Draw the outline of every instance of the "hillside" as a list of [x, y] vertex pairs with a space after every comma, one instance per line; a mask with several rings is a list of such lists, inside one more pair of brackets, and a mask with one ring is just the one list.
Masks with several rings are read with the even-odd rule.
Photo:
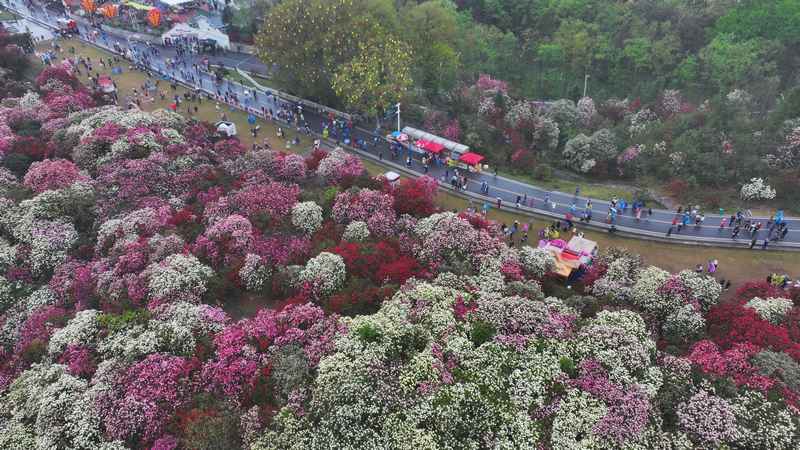
[[[625, 250], [605, 249], [570, 286], [554, 272], [556, 261], [547, 250], [511, 244], [501, 226], [476, 213], [443, 212], [435, 208], [436, 184], [428, 177], [393, 184], [367, 176], [360, 159], [339, 149], [302, 156], [259, 147], [247, 152], [239, 141], [215, 135], [211, 126], [162, 109], [151, 113], [102, 105], [64, 63], [44, 70], [36, 80], [36, 89], [19, 98], [4, 98], [0, 110], [3, 163], [0, 178], [0, 449], [314, 449], [673, 448], [792, 449], [800, 445], [800, 329], [800, 290], [781, 278], [744, 284], [722, 303], [723, 284], [710, 274], [683, 271], [671, 274]], [[241, 308], [245, 304], [258, 306], [253, 314]]]

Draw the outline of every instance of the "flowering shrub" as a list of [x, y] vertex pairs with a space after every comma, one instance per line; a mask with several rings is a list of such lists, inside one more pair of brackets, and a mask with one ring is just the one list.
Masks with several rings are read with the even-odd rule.
[[702, 445], [718, 446], [724, 443], [732, 442], [737, 436], [736, 418], [729, 403], [718, 397], [701, 391], [686, 402], [679, 405], [677, 412], [681, 428], [695, 438]]
[[770, 200], [775, 198], [777, 192], [771, 187], [761, 178], [752, 178], [749, 182], [743, 185], [740, 191], [740, 197], [745, 200], [764, 199]]
[[354, 193], [347, 191], [338, 194], [332, 209], [332, 216], [337, 223], [346, 224], [355, 221], [365, 222], [370, 232], [378, 237], [392, 236], [396, 219], [395, 213], [392, 209], [392, 196], [380, 192], [368, 189], [362, 189]]
[[758, 297], [754, 297], [745, 304], [745, 307], [755, 310], [762, 319], [777, 325], [784, 321], [786, 314], [795, 306], [791, 300], [783, 298], [772, 298], [762, 299]]
[[365, 171], [364, 167], [359, 158], [346, 152], [340, 148], [337, 148], [322, 159], [319, 164], [316, 170], [316, 174], [332, 184], [337, 184], [347, 178], [354, 178], [362, 175]]
[[105, 382], [109, 384], [106, 389], [98, 395], [95, 405], [99, 412], [108, 435], [113, 439], [136, 441], [144, 443], [152, 442], [162, 435], [170, 419], [178, 409], [187, 404], [196, 386], [193, 380], [199, 367], [197, 361], [179, 357], [159, 354], [151, 354], [141, 361], [112, 375], [111, 373], [104, 374]]
[[428, 216], [436, 211], [435, 200], [438, 189], [438, 183], [433, 177], [423, 176], [415, 179], [404, 178], [395, 186], [390, 188], [389, 192], [394, 199], [393, 204], [395, 211], [398, 215], [408, 214], [418, 217]]
[[297, 203], [292, 207], [291, 214], [291, 220], [293, 225], [308, 234], [312, 234], [318, 230], [322, 225], [323, 219], [323, 211], [321, 207], [315, 203], [310, 201]]
[[361, 221], [356, 221], [349, 223], [346, 227], [342, 237], [343, 241], [356, 242], [361, 242], [366, 240], [369, 238], [370, 232], [368, 226], [365, 222]]
[[182, 300], [198, 301], [200, 297], [206, 290], [208, 280], [213, 274], [213, 270], [203, 264], [193, 256], [176, 254], [169, 256], [162, 262], [148, 267], [150, 273], [148, 288], [151, 298], [163, 301]]
[[29, 169], [24, 179], [24, 184], [32, 190], [37, 193], [47, 190], [54, 190], [67, 187], [76, 181], [86, 181], [88, 178], [80, 174], [77, 167], [71, 162], [60, 158], [55, 160], [44, 160], [40, 162], [34, 162]]
[[345, 263], [341, 256], [327, 252], [323, 252], [308, 261], [305, 267], [299, 274], [299, 280], [304, 283], [309, 283], [317, 294], [324, 297], [330, 295], [343, 285], [346, 277]]

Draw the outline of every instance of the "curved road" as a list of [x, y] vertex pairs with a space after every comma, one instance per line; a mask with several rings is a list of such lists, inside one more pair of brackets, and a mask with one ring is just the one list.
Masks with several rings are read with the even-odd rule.
[[[587, 202], [587, 198], [559, 192], [549, 192], [540, 188], [503, 177], [487, 173], [467, 175], [468, 189], [459, 193], [474, 200], [477, 208], [496, 208], [500, 197], [502, 208], [532, 214], [561, 218], [574, 206], [575, 223], [579, 220]], [[737, 239], [732, 239], [726, 216], [707, 214], [702, 226], [695, 226], [693, 221], [679, 232], [675, 231], [667, 238], [666, 233], [675, 218], [681, 221], [674, 211], [654, 209], [649, 216], [645, 207], [640, 219], [636, 219], [631, 207], [616, 214], [615, 227], [626, 234], [646, 238], [704, 245], [733, 246], [749, 246], [753, 234], [742, 229]], [[217, 89], [235, 94], [241, 99], [246, 97], [242, 85], [227, 82], [217, 85], [209, 73], [192, 69], [192, 63], [207, 57], [211, 64], [223, 64], [229, 67], [240, 67], [251, 72], [266, 73], [266, 67], [252, 56], [238, 53], [227, 53], [223, 55], [189, 55], [187, 64], [177, 70], [166, 67], [166, 59], [175, 57], [175, 49], [159, 46], [160, 53], [158, 57], [148, 54], [152, 69], [215, 94]], [[422, 175], [424, 170], [418, 159], [412, 161], [412, 167], [405, 167], [406, 153], [401, 153], [394, 162], [387, 141], [360, 127], [353, 130], [354, 141], [361, 139], [369, 144], [360, 153], [382, 163], [386, 166], [414, 175]], [[769, 249], [800, 249], [800, 219], [786, 217], [789, 231], [784, 240], [770, 242]], [[109, 48], [117, 43], [123, 47], [129, 46], [137, 60], [147, 51], [147, 47], [139, 43], [128, 43], [124, 37], [108, 32], [105, 40], [98, 38], [94, 45]], [[249, 98], [243, 106], [259, 110], [263, 107], [274, 112], [290, 103], [261, 92], [256, 99]], [[592, 226], [608, 228], [607, 220], [610, 203], [606, 200], [592, 199]], [[9, 0], [23, 16], [32, 16], [38, 21], [54, 24], [57, 16], [36, 8], [28, 9], [18, 0]], [[304, 109], [303, 114], [312, 131], [320, 134], [327, 119], [326, 115]], [[443, 167], [431, 166], [426, 174], [436, 177], [448, 188], [453, 171]], [[766, 217], [752, 218], [765, 226], [756, 234], [759, 250], [768, 232]], [[481, 194], [482, 183], [488, 184], [488, 195]], [[81, 27], [81, 38], [87, 37], [87, 30]], [[518, 209], [515, 204], [519, 195], [522, 201]], [[187, 81], [188, 75], [193, 75], [195, 82]], [[720, 221], [725, 221], [725, 229], [720, 229]]]

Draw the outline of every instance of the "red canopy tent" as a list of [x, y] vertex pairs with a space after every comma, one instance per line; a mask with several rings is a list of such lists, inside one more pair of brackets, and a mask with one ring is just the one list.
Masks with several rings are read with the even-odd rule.
[[426, 140], [416, 140], [416, 146], [429, 152], [434, 154], [438, 154], [442, 152], [445, 148], [445, 146], [441, 144]]
[[476, 153], [468, 152], [461, 155], [458, 160], [468, 165], [475, 166], [479, 164], [485, 157], [481, 155]]

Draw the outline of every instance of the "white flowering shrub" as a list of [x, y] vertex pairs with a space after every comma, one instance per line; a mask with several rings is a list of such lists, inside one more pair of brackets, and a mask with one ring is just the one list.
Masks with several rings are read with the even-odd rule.
[[365, 241], [369, 238], [370, 234], [368, 226], [366, 222], [360, 221], [354, 221], [347, 225], [342, 235], [342, 239], [349, 242], [361, 242]]
[[706, 323], [703, 315], [690, 304], [686, 304], [669, 314], [664, 321], [662, 328], [662, 333], [667, 340], [673, 343], [679, 343], [692, 342], [702, 335], [705, 330]]
[[594, 100], [590, 97], [582, 97], [577, 103], [577, 109], [580, 122], [583, 126], [589, 126], [594, 118], [597, 114], [597, 111]]
[[601, 441], [590, 432], [595, 424], [606, 415], [607, 409], [603, 402], [581, 391], [572, 390], [560, 403], [553, 421], [552, 432], [552, 438], [553, 448], [562, 449], [597, 448], [602, 448]]
[[626, 385], [645, 380], [639, 378], [644, 370], [651, 365], [656, 353], [655, 343], [651, 338], [644, 321], [637, 313], [627, 310], [620, 311], [601, 311], [588, 325], [581, 329], [575, 351], [580, 359], [592, 356], [605, 367], [609, 368], [609, 378], [621, 384]]
[[609, 297], [615, 299], [621, 303], [630, 301], [631, 295], [631, 289], [638, 276], [641, 269], [641, 263], [637, 258], [625, 257], [619, 257], [610, 262], [605, 275], [596, 281], [592, 286], [591, 293], [596, 296], [601, 297]]
[[533, 248], [529, 246], [525, 246], [518, 250], [519, 259], [523, 269], [527, 273], [531, 276], [536, 278], [540, 278], [555, 268], [555, 258], [548, 251], [538, 248]]
[[101, 335], [101, 327], [98, 319], [99, 311], [93, 310], [84, 310], [79, 312], [62, 328], [56, 330], [50, 339], [48, 346], [48, 353], [52, 356], [56, 356], [60, 354], [71, 344], [79, 344], [85, 346], [95, 346]]
[[333, 293], [344, 284], [346, 277], [346, 268], [343, 258], [339, 255], [326, 252], [322, 252], [315, 257], [310, 259], [299, 275], [300, 282], [309, 283], [314, 289], [317, 294], [324, 297]]
[[783, 322], [786, 315], [794, 306], [792, 300], [784, 298], [772, 298], [772, 297], [764, 299], [756, 297], [746, 302], [745, 307], [755, 310], [761, 319], [765, 320], [777, 325]]
[[563, 159], [567, 167], [581, 173], [586, 173], [593, 169], [597, 162], [592, 153], [592, 142], [591, 138], [583, 134], [579, 134], [567, 142], [562, 152]]
[[747, 91], [740, 89], [735, 89], [727, 94], [726, 99], [732, 106], [740, 108], [747, 108], [752, 104], [753, 98]]
[[38, 94], [32, 91], [29, 91], [21, 97], [19, 101], [19, 106], [24, 108], [33, 109], [37, 109], [42, 107], [43, 105]]
[[99, 342], [97, 348], [99, 354], [105, 359], [116, 358], [127, 361], [133, 361], [141, 358], [149, 354], [156, 353], [162, 348], [162, 344], [156, 331], [155, 327], [150, 328], [143, 325], [134, 325], [115, 332], [111, 333]]
[[[35, 436], [36, 448], [41, 449], [69, 448], [79, 450], [104, 449], [125, 449], [121, 442], [107, 443], [100, 427], [100, 420], [88, 391], [88, 383], [67, 373], [65, 365], [36, 364], [17, 378], [0, 401], [12, 414], [9, 426], [1, 427], [0, 435], [5, 435], [7, 431], [21, 430], [17, 424], [32, 423]], [[5, 439], [1, 436], [0, 443]]]
[[774, 199], [776, 195], [775, 189], [770, 186], [761, 178], [752, 178], [749, 182], [743, 185], [740, 191], [740, 197], [744, 200], [756, 200], [760, 199], [769, 200]]
[[580, 119], [580, 114], [574, 102], [568, 99], [559, 99], [550, 104], [547, 110], [547, 115], [554, 119], [558, 124], [560, 129], [567, 129], [575, 127], [578, 123]]
[[658, 121], [658, 117], [654, 112], [647, 108], [644, 108], [632, 114], [628, 117], [629, 121], [629, 126], [628, 131], [631, 138], [642, 134], [647, 130], [648, 126]]
[[148, 285], [149, 292], [152, 297], [158, 299], [181, 299], [193, 301], [197, 301], [206, 291], [208, 280], [215, 274], [211, 268], [203, 264], [193, 255], [176, 254], [167, 257], [163, 262], [153, 264], [146, 269], [150, 275]]
[[736, 418], [738, 431], [735, 443], [739, 448], [756, 449], [784, 449], [797, 448], [797, 440], [798, 424], [795, 415], [786, 407], [776, 402], [766, 400], [761, 393], [750, 390], [744, 390], [732, 403], [733, 411]]
[[633, 303], [649, 313], [655, 314], [659, 317], [663, 317], [681, 306], [681, 301], [673, 296], [667, 294], [660, 289], [671, 276], [669, 272], [654, 266], [649, 266], [641, 271], [637, 280], [632, 287], [631, 294]]
[[239, 276], [247, 290], [254, 291], [258, 291], [266, 287], [272, 272], [270, 266], [265, 263], [260, 256], [247, 253], [244, 263], [239, 271]]
[[292, 208], [291, 215], [291, 220], [293, 225], [307, 234], [312, 234], [318, 230], [321, 226], [323, 221], [323, 208], [312, 201], [296, 203]]

